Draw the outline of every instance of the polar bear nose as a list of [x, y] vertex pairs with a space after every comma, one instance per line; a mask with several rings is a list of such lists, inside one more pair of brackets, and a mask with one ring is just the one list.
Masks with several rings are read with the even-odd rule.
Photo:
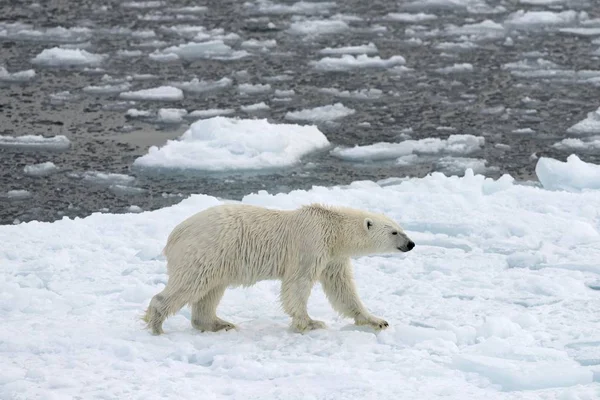
[[406, 246], [409, 251], [413, 249], [415, 247], [415, 243], [413, 241], [409, 241]]

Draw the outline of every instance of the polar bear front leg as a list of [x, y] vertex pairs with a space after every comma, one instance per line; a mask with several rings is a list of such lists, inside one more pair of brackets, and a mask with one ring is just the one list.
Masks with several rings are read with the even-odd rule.
[[354, 281], [350, 259], [329, 263], [321, 275], [321, 283], [324, 291], [334, 310], [347, 317], [354, 318], [356, 325], [368, 325], [376, 329], [384, 329], [389, 326], [388, 322], [369, 313], [359, 298]]
[[281, 298], [285, 312], [292, 317], [292, 328], [300, 332], [326, 328], [326, 326], [324, 322], [311, 319], [307, 311], [307, 303], [314, 283], [305, 277], [294, 276], [283, 280], [281, 288]]

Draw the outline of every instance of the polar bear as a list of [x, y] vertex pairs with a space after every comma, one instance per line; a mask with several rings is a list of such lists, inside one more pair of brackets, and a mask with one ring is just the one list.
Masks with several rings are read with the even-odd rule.
[[353, 278], [351, 257], [388, 253], [408, 252], [416, 246], [397, 223], [384, 215], [345, 207], [335, 207], [316, 204], [307, 205], [295, 210], [277, 210], [242, 204], [226, 204], [209, 208], [190, 217], [176, 226], [169, 236], [164, 251], [167, 261], [168, 281], [163, 291], [153, 297], [143, 318], [154, 335], [163, 333], [162, 325], [167, 317], [178, 312], [186, 303], [192, 306], [192, 326], [202, 331], [233, 330], [234, 325], [217, 317], [216, 310], [227, 286], [250, 286], [261, 280], [277, 279], [282, 281], [280, 297], [284, 310], [292, 319], [292, 329], [301, 332], [326, 327], [323, 322], [311, 319], [307, 311], [307, 302], [313, 286], [318, 280], [333, 308], [342, 315], [354, 319], [357, 325], [368, 325], [376, 329], [385, 329], [389, 323], [372, 315], [359, 299]]

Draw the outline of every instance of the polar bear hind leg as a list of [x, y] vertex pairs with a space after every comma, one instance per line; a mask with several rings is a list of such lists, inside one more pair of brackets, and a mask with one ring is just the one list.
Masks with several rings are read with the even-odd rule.
[[206, 331], [216, 332], [222, 330], [227, 330], [235, 329], [235, 325], [231, 323], [218, 318], [216, 314], [216, 310], [221, 299], [228, 285], [222, 285], [214, 288], [198, 301], [192, 303], [192, 315], [191, 322], [193, 327], [203, 332]]

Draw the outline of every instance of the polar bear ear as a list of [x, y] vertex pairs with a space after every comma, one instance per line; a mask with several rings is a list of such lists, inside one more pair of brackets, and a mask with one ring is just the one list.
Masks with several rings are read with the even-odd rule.
[[365, 218], [364, 222], [364, 226], [365, 230], [369, 230], [373, 225], [373, 221], [369, 218]]

